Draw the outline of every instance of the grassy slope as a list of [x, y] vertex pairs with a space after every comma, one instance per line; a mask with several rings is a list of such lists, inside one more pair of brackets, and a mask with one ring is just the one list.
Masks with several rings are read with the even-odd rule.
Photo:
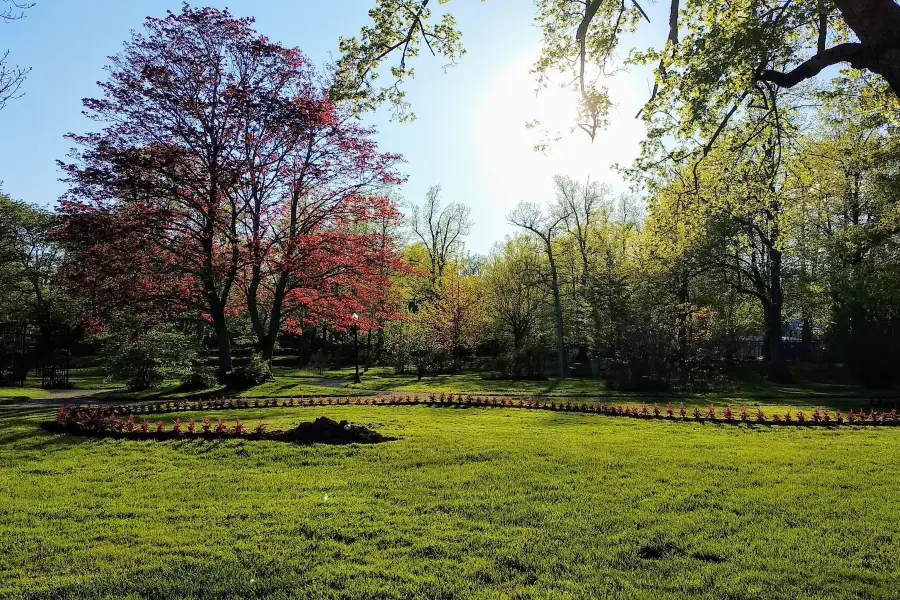
[[234, 412], [252, 426], [259, 418], [281, 427], [322, 414], [374, 425], [402, 440], [371, 447], [297, 447], [271, 442], [103, 442], [43, 434], [34, 424], [49, 413], [6, 409], [0, 427], [0, 597], [123, 597], [462, 598], [759, 598], [894, 598], [900, 583], [895, 557], [900, 556], [900, 431], [768, 429], [657, 422], [505, 409], [319, 408]]

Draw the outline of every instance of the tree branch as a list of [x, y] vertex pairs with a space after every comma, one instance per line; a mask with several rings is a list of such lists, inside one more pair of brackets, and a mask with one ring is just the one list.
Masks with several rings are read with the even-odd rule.
[[848, 62], [856, 69], [864, 69], [868, 67], [867, 53], [862, 43], [843, 43], [818, 53], [789, 72], [783, 72], [772, 70], [760, 70], [755, 77], [759, 81], [764, 81], [772, 83], [784, 88], [792, 88], [801, 82], [816, 76], [825, 68], [843, 62]]

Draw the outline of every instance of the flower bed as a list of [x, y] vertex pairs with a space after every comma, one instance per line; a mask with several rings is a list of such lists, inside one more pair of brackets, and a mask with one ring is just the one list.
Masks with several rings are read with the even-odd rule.
[[[239, 398], [196, 401], [175, 401], [163, 403], [123, 405], [103, 409], [116, 415], [133, 414], [161, 414], [179, 411], [234, 410], [255, 408], [331, 406], [386, 406], [409, 405], [471, 407], [499, 407], [584, 413], [644, 419], [679, 421], [712, 422], [728, 424], [752, 424], [782, 426], [837, 426], [841, 425], [900, 426], [897, 410], [879, 412], [875, 411], [843, 414], [839, 409], [833, 413], [825, 409], [815, 409], [808, 415], [802, 411], [766, 414], [759, 408], [748, 410], [745, 406], [735, 411], [730, 404], [721, 410], [711, 403], [705, 410], [695, 407], [689, 412], [681, 403], [676, 409], [670, 402], [663, 410], [657, 402], [652, 405], [630, 406], [600, 403], [543, 401], [530, 398], [525, 399], [444, 393], [427, 395], [400, 395], [365, 397], [257, 399], [252, 400]], [[82, 412], [95, 409], [76, 406], [66, 410]]]
[[198, 426], [193, 418], [185, 424], [178, 417], [168, 429], [163, 421], [159, 421], [153, 426], [147, 418], [137, 422], [132, 414], [126, 419], [119, 419], [115, 412], [103, 407], [75, 408], [61, 407], [57, 413], [55, 421], [44, 424], [44, 428], [52, 432], [97, 437], [162, 440], [194, 438], [209, 439], [236, 438], [281, 441], [305, 444], [317, 443], [336, 444], [363, 443], [377, 443], [394, 440], [364, 426], [352, 424], [346, 421], [337, 422], [322, 416], [312, 422], [301, 423], [296, 428], [285, 431], [279, 430], [269, 431], [265, 423], [258, 423], [253, 429], [249, 429], [237, 418], [233, 425], [219, 418], [214, 425], [207, 416]]

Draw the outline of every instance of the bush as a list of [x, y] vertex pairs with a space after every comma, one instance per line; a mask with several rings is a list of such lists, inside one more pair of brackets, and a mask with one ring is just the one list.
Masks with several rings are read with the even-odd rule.
[[251, 387], [272, 379], [269, 364], [256, 354], [252, 354], [246, 362], [233, 370], [229, 377], [231, 383], [241, 387]]
[[128, 388], [137, 390], [159, 387], [168, 379], [176, 379], [189, 375], [193, 363], [196, 358], [196, 348], [194, 342], [182, 333], [166, 328], [155, 328], [137, 335], [127, 336], [111, 336], [107, 341], [104, 353], [107, 373], [113, 378], [125, 381]]
[[196, 367], [186, 376], [181, 381], [182, 387], [186, 389], [197, 390], [212, 388], [219, 385], [219, 380], [215, 368], [203, 366], [205, 367]]

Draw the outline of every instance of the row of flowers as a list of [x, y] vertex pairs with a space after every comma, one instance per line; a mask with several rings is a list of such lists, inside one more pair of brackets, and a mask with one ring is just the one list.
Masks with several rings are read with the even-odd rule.
[[205, 417], [199, 424], [192, 418], [185, 424], [178, 417], [167, 429], [163, 420], [151, 425], [149, 418], [137, 421], [133, 414], [120, 419], [115, 412], [101, 407], [61, 407], [56, 414], [56, 422], [65, 429], [88, 433], [102, 434], [107, 433], [132, 434], [156, 434], [171, 433], [177, 435], [224, 435], [239, 436], [253, 434], [260, 436], [266, 434], [267, 426], [263, 423], [259, 423], [251, 430], [237, 418], [233, 425], [220, 418], [214, 424], [209, 417]]
[[899, 425], [897, 410], [878, 412], [874, 410], [843, 413], [837, 409], [833, 414], [826, 409], [815, 409], [808, 414], [803, 411], [776, 413], [769, 416], [758, 407], [749, 411], [745, 406], [735, 411], [730, 404], [721, 410], [711, 403], [706, 409], [695, 407], [688, 409], [681, 403], [677, 408], [670, 403], [662, 409], [657, 402], [651, 406], [645, 403], [640, 406], [630, 406], [609, 404], [560, 402], [471, 395], [442, 394], [423, 396], [390, 396], [343, 398], [229, 399], [221, 399], [202, 401], [179, 401], [142, 405], [119, 406], [108, 409], [91, 411], [78, 407], [65, 409], [66, 416], [78, 413], [85, 415], [101, 412], [117, 419], [116, 415], [130, 413], [161, 413], [186, 410], [203, 410], [346, 405], [375, 405], [490, 406], [589, 413], [636, 418], [645, 418], [781, 425]]

